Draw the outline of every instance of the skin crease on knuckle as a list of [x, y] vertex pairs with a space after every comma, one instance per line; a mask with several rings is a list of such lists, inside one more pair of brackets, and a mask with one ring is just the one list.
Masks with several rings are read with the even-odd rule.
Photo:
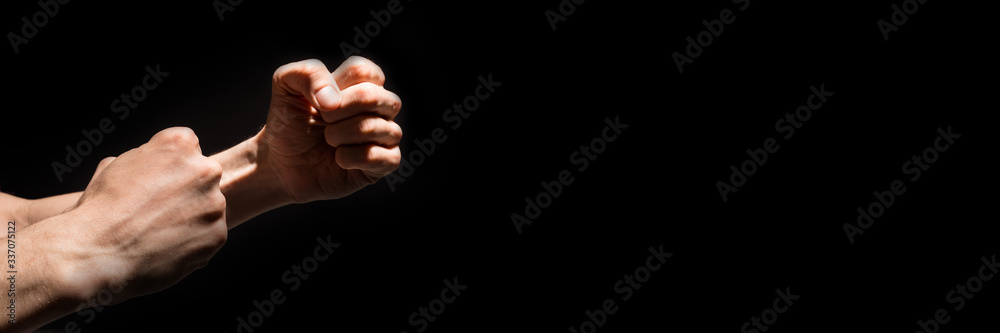
[[387, 122], [390, 124], [391, 128], [391, 132], [390, 132], [392, 139], [392, 144], [393, 146], [398, 145], [401, 141], [403, 137], [403, 132], [401, 126], [396, 123], [392, 121]]
[[384, 150], [377, 146], [373, 146], [368, 149], [368, 159], [369, 163], [373, 164], [373, 170], [379, 174], [386, 174], [394, 170], [398, 165], [400, 159], [395, 149], [391, 150]]
[[359, 106], [366, 107], [375, 107], [379, 105], [381, 101], [380, 95], [377, 89], [378, 87], [370, 83], [362, 83], [354, 86], [353, 93], [353, 99]]
[[367, 117], [360, 120], [358, 127], [357, 132], [352, 134], [356, 136], [377, 136], [381, 132], [381, 125], [380, 118]]
[[396, 170], [400, 166], [401, 162], [402, 156], [398, 147], [396, 147], [390, 151], [389, 160], [388, 159], [389, 166], [387, 174]]
[[280, 87], [280, 84], [282, 80], [283, 75], [287, 72], [287, 69], [289, 65], [286, 64], [276, 69], [272, 75], [272, 87], [276, 88]]
[[370, 118], [366, 120], [367, 128], [363, 128], [364, 130], [359, 134], [369, 136], [376, 136], [382, 139], [378, 141], [385, 141], [381, 145], [384, 147], [389, 148], [399, 144], [402, 138], [402, 131], [398, 124], [392, 121], [388, 121], [381, 118]]
[[384, 78], [381, 74], [381, 70], [373, 63], [363, 58], [353, 58], [354, 60], [346, 69], [346, 75], [348, 80], [358, 82], [371, 82], [378, 85], [382, 85], [384, 82]]
[[310, 69], [304, 72], [309, 73], [309, 78], [310, 86], [314, 89], [313, 93], [317, 92], [321, 89], [324, 88], [332, 83], [329, 79], [329, 74], [325, 70], [319, 69]]
[[311, 59], [299, 62], [299, 66], [293, 67], [291, 71], [299, 75], [307, 77], [311, 86], [318, 89], [325, 86], [324, 81], [328, 80], [329, 76], [325, 64], [316, 59]]
[[362, 169], [368, 185], [373, 184], [386, 175], [394, 171], [398, 168], [401, 159], [397, 149], [390, 150], [387, 155], [380, 153], [378, 148], [374, 147], [367, 148], [367, 160], [363, 162], [365, 165]]
[[[322, 68], [326, 66], [323, 63], [316, 59], [310, 59], [284, 65], [275, 70], [274, 74], [272, 76], [272, 87], [286, 91], [294, 91], [289, 84], [290, 79], [294, 78], [298, 75], [304, 76], [316, 72], [315, 68]], [[310, 76], [310, 82], [315, 82], [315, 80]]]
[[402, 106], [402, 102], [401, 101], [398, 97], [393, 94], [392, 109], [393, 113], [391, 114], [396, 115], [401, 111]]

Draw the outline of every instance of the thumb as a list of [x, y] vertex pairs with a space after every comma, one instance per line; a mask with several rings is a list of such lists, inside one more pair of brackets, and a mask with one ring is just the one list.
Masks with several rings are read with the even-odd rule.
[[111, 162], [117, 158], [112, 156], [113, 157], [107, 157], [102, 160], [101, 161], [98, 165], [93, 176], [92, 177], [90, 181], [91, 184]]
[[326, 66], [320, 60], [310, 59], [283, 65], [275, 71], [273, 78], [272, 93], [279, 94], [305, 97], [318, 111], [331, 111], [340, 107], [340, 90], [333, 76]]
[[117, 157], [107, 157], [103, 159], [99, 163], [90, 181], [88, 182], [87, 189], [84, 190], [82, 195], [78, 198], [74, 205], [66, 209], [66, 211], [73, 209], [79, 206], [83, 201], [94, 182], [108, 165], [112, 164], [110, 163]]

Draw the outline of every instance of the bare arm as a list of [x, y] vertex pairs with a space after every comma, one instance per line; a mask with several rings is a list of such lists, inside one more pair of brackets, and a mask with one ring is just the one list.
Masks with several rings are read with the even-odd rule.
[[[65, 212], [77, 204], [82, 193], [82, 191], [35, 199], [25, 199], [4, 193], [0, 193], [0, 217], [8, 218], [3, 222], [12, 221], [16, 221], [19, 227], [24, 228], [49, 218]], [[114, 160], [114, 157], [109, 157], [102, 160], [99, 164], [91, 180], [92, 181], [100, 172], [104, 168]]]
[[5, 195], [1, 215], [9, 220], [2, 222], [16, 228], [7, 230], [8, 256], [5, 263], [5, 279], [13, 284], [0, 297], [6, 314], [0, 322], [0, 332], [27, 332], [76, 310], [76, 306], [95, 297], [103, 290], [114, 290], [112, 304], [169, 287], [199, 267], [203, 267], [226, 240], [225, 199], [219, 188], [222, 171], [219, 164], [202, 155], [197, 138], [190, 129], [172, 128], [158, 133], [143, 146], [126, 152], [99, 172], [69, 210], [27, 226], [13, 220], [11, 213], [20, 210], [15, 197]]
[[35, 200], [25, 199], [4, 193], [0, 193], [0, 216], [6, 218], [4, 222], [11, 221], [16, 221], [20, 227], [26, 227], [40, 221], [63, 212], [74, 205], [79, 198], [82, 192], [75, 192]]
[[227, 203], [226, 217], [228, 228], [231, 229], [256, 216], [267, 211], [291, 203], [276, 177], [270, 169], [261, 164], [266, 158], [258, 143], [263, 131], [253, 137], [224, 151], [209, 157], [222, 165], [223, 172], [219, 187], [226, 197]]
[[[52, 243], [44, 241], [50, 236], [45, 230], [33, 227], [22, 227], [20, 223], [8, 220], [8, 244], [14, 243], [14, 249], [7, 248], [15, 252], [13, 262], [8, 255], [5, 267], [5, 283], [3, 303], [5, 309], [3, 318], [0, 322], [0, 331], [8, 332], [30, 332], [49, 322], [75, 311], [77, 305], [81, 303], [84, 293], [75, 293], [65, 281], [62, 268], [52, 265], [57, 261], [54, 250], [46, 247]], [[70, 215], [59, 215], [48, 219], [54, 223], [72, 223]], [[12, 238], [10, 227], [15, 227]], [[14, 269], [12, 274], [11, 265]]]
[[62, 213], [75, 205], [83, 192], [76, 192], [70, 193], [32, 200], [16, 198], [22, 200], [23, 209], [23, 213], [16, 221], [23, 223], [25, 227], [34, 224], [51, 217]]
[[210, 157], [203, 156], [196, 136], [188, 129], [173, 128], [162, 131], [141, 147], [102, 161], [85, 191], [32, 200], [0, 193], [0, 218], [17, 222], [17, 294], [0, 298], [0, 305], [16, 300], [16, 317], [0, 321], [0, 332], [27, 332], [76, 310], [76, 306], [106, 289], [116, 290], [112, 304], [166, 288], [206, 263], [227, 239], [226, 231], [268, 210], [288, 204], [340, 198], [353, 193], [397, 169], [401, 159], [398, 145], [403, 131], [393, 120], [402, 105], [397, 95], [383, 88], [384, 74], [373, 62], [353, 56], [332, 72], [316, 59], [281, 66], [273, 76], [272, 99], [265, 127], [252, 138]]
[[[227, 199], [227, 222], [230, 229], [262, 213], [289, 203], [276, 185], [277, 181], [273, 175], [262, 168], [258, 168], [258, 142], [261, 132], [257, 135], [237, 145], [210, 157], [223, 167], [223, 176], [219, 187]], [[35, 199], [27, 199], [0, 192], [0, 217], [4, 218], [3, 222], [16, 221], [18, 228], [24, 228], [65, 212], [77, 204], [83, 191]], [[97, 177], [103, 168], [113, 161], [115, 157], [107, 157], [100, 163], [92, 179]]]
[[[288, 64], [276, 70], [272, 79], [271, 103], [264, 128], [253, 137], [210, 157], [223, 167], [220, 189], [227, 199], [227, 226], [231, 229], [264, 212], [292, 203], [301, 203], [345, 197], [389, 174], [397, 168], [401, 159], [399, 145], [403, 130], [393, 120], [402, 106], [397, 95], [383, 88], [386, 76], [377, 65], [364, 58], [351, 57], [330, 73], [322, 62], [310, 60]], [[0, 194], [0, 210], [13, 207], [11, 213], [18, 222], [26, 226], [59, 214], [76, 205], [81, 191], [37, 200], [27, 200]], [[106, 158], [98, 167], [95, 177], [115, 158]]]
[[[258, 168], [258, 143], [261, 133], [224, 151], [210, 157], [223, 167], [223, 175], [220, 185], [221, 192], [227, 197], [227, 223], [230, 229], [264, 212], [290, 203], [276, 185], [277, 181], [273, 175], [264, 168]], [[21, 229], [65, 212], [77, 204], [83, 191], [35, 199], [27, 199], [0, 192], [0, 217], [4, 217], [4, 221], [15, 221]], [[103, 168], [113, 161], [115, 157], [107, 157], [100, 163], [92, 179], [97, 177]]]

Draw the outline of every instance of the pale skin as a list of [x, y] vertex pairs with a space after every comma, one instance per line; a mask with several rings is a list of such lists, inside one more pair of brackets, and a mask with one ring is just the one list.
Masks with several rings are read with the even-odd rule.
[[[271, 103], [264, 127], [254, 136], [226, 150], [207, 157], [203, 156], [196, 133], [186, 128], [168, 128], [156, 134], [148, 142], [117, 157], [102, 160], [85, 191], [31, 200], [0, 193], [0, 220], [16, 222], [17, 261], [16, 319], [12, 325], [6, 311], [0, 323], [0, 332], [28, 332], [72, 312], [102, 292], [113, 291], [112, 304], [165, 289], [206, 264], [227, 239], [227, 231], [264, 212], [284, 205], [345, 197], [393, 172], [400, 163], [401, 128], [393, 120], [402, 107], [399, 97], [382, 87], [386, 77], [378, 66], [364, 58], [351, 57], [332, 72], [319, 60], [307, 60], [280, 66], [273, 75]], [[10, 303], [4, 292], [3, 308]]]

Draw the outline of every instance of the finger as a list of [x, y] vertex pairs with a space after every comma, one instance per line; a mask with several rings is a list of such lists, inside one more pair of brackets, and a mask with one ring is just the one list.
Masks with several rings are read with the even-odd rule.
[[339, 166], [345, 169], [356, 169], [366, 171], [366, 173], [376, 178], [380, 178], [396, 170], [401, 160], [401, 154], [398, 146], [391, 148], [387, 148], [371, 144], [340, 146], [336, 151], [335, 159]]
[[402, 128], [396, 123], [379, 117], [374, 115], [360, 115], [326, 126], [324, 133], [327, 143], [334, 147], [338, 147], [346, 145], [355, 145], [369, 143], [376, 144], [385, 147], [390, 147], [398, 145], [402, 137]]
[[314, 107], [318, 110], [325, 111], [337, 109], [340, 105], [340, 88], [327, 68], [323, 63], [315, 59], [310, 59], [284, 65], [278, 68], [273, 75], [272, 84], [272, 94], [279, 96], [302, 96]]
[[154, 147], [160, 147], [159, 144], [164, 144], [164, 147], [178, 147], [182, 149], [194, 149], [198, 154], [202, 153], [198, 139], [193, 130], [187, 127], [172, 127], [163, 130], [157, 133], [150, 139], [149, 143], [154, 144]]
[[[201, 156], [197, 156], [189, 161], [192, 167], [191, 171], [197, 172], [198, 178], [202, 183], [201, 189], [207, 193], [220, 192], [220, 184], [224, 170], [219, 162], [209, 157]], [[224, 207], [225, 200], [223, 200], [223, 205]]]
[[112, 161], [116, 159], [116, 157], [106, 157], [100, 161], [90, 181], [91, 182], [98, 178], [98, 177], [101, 173]]
[[340, 88], [346, 88], [362, 82], [368, 82], [380, 86], [384, 84], [385, 80], [385, 76], [381, 68], [368, 59], [358, 56], [351, 56], [340, 65], [332, 74]]
[[341, 91], [340, 98], [341, 103], [339, 108], [335, 110], [327, 112], [320, 112], [324, 121], [331, 124], [354, 116], [366, 112], [372, 112], [383, 118], [391, 120], [397, 115], [401, 108], [401, 100], [396, 94], [389, 91], [380, 86], [366, 82], [362, 82]]

